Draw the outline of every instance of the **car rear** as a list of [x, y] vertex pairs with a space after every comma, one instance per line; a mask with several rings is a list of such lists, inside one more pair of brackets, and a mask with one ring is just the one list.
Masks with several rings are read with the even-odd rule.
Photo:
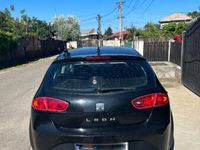
[[30, 124], [30, 134], [31, 144], [34, 150], [60, 150], [89, 149], [93, 150], [98, 149], [127, 149], [131, 150], [140, 149], [152, 149], [169, 150], [172, 143], [173, 134], [171, 113], [170, 109], [169, 100], [167, 93], [161, 85], [146, 60], [141, 57], [129, 56], [85, 56], [87, 57], [68, 58], [54, 61], [47, 72], [43, 81], [32, 103], [32, 110]]

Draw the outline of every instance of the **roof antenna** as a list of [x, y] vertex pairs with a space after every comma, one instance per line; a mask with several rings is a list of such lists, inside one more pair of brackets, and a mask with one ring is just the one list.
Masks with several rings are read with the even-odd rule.
[[98, 45], [97, 52], [97, 56], [100, 56], [100, 47]]
[[70, 54], [67, 48], [66, 43], [67, 42], [63, 41], [63, 45], [64, 49], [63, 53], [64, 57], [66, 57], [70, 56]]
[[101, 43], [100, 34], [98, 34], [97, 37], [97, 55], [100, 56], [100, 51]]
[[98, 44], [97, 48], [98, 46], [97, 51], [97, 55], [100, 56], [100, 52], [101, 42], [101, 18], [102, 18], [98, 13], [97, 18], [98, 23], [98, 27], [97, 34], [98, 32], [97, 37], [97, 43], [98, 41], [97, 46]]

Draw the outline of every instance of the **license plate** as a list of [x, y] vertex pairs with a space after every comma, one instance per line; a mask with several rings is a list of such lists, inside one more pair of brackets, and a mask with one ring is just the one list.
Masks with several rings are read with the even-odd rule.
[[94, 144], [96, 145], [88, 144], [76, 144], [75, 146], [75, 150], [128, 150], [128, 143], [119, 143], [121, 144], [103, 145], [105, 144], [98, 145]]

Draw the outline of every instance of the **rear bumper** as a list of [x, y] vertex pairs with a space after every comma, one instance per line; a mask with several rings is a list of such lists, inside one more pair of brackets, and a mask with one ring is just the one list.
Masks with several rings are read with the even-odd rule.
[[56, 127], [52, 121], [47, 123], [41, 124], [35, 128], [31, 122], [30, 125], [30, 137], [31, 145], [34, 150], [74, 150], [75, 143], [86, 144], [104, 144], [119, 143], [128, 142], [129, 150], [145, 149], [152, 150], [169, 150], [172, 143], [172, 127], [171, 122], [167, 125], [163, 127], [159, 126], [155, 126], [145, 125], [137, 127], [115, 128], [82, 129], [64, 129]]

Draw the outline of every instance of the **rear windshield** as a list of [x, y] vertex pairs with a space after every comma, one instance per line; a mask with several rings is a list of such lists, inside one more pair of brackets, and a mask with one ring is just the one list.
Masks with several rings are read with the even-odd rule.
[[148, 64], [144, 61], [126, 60], [128, 61], [121, 60], [117, 61], [116, 59], [112, 61], [92, 61], [68, 62], [56, 63], [52, 64], [45, 78], [44, 83], [45, 89], [54, 90], [61, 90], [72, 93], [95, 93], [100, 91], [109, 90], [128, 90], [132, 90], [145, 89], [150, 88], [155, 85], [155, 78], [153, 73]]

